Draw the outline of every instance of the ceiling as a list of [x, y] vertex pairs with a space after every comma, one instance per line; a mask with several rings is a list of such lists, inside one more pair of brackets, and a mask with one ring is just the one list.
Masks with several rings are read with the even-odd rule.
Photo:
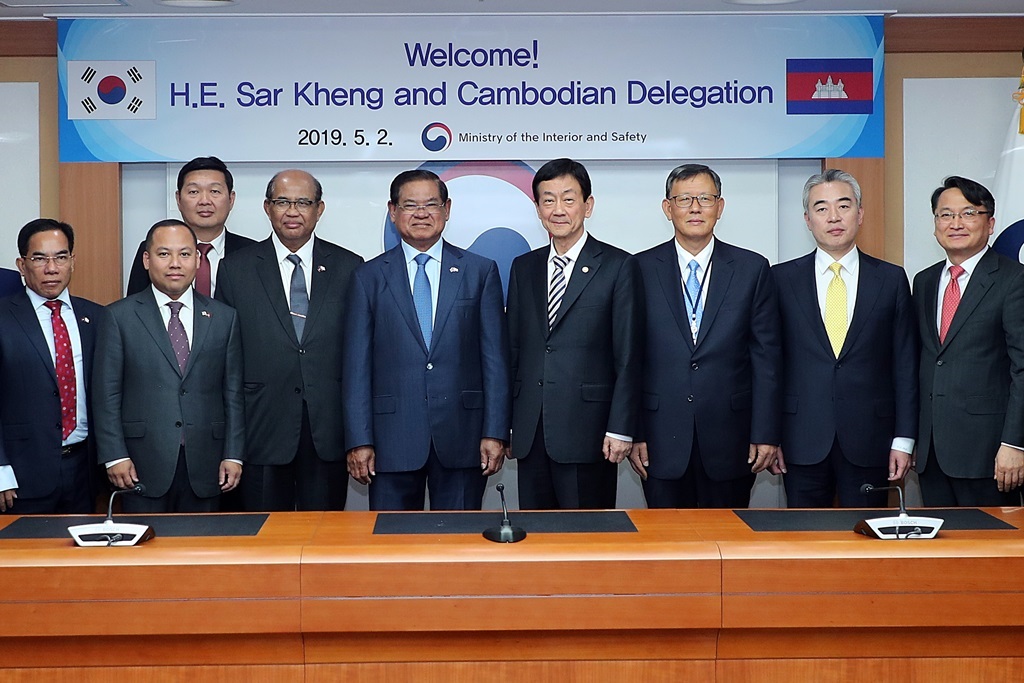
[[[208, 8], [170, 6], [159, 0], [0, 0], [0, 19], [85, 16], [262, 15], [333, 15], [362, 14], [587, 13], [756, 13], [768, 12], [815, 13], [819, 12], [857, 14], [890, 13], [918, 16], [1024, 16], [1024, 2], [1017, 0], [634, 0], [627, 2], [619, 0], [207, 0]], [[190, 0], [171, 0], [188, 5]]]

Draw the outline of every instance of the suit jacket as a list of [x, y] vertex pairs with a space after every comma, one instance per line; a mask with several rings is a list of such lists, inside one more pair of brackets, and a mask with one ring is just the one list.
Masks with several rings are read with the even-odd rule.
[[19, 271], [0, 268], [0, 299], [16, 294], [24, 290], [24, 286]]
[[[139, 245], [130, 273], [126, 291], [129, 296], [140, 292], [150, 287], [151, 282], [148, 273], [143, 264], [142, 256], [145, 250], [145, 241], [143, 240]], [[249, 245], [256, 244], [256, 240], [225, 230], [224, 255], [225, 257]]]
[[208, 498], [219, 494], [219, 464], [225, 458], [244, 460], [245, 420], [242, 396], [242, 355], [238, 318], [231, 308], [194, 292], [195, 317], [188, 365], [182, 374], [151, 288], [111, 304], [100, 328], [95, 363], [95, 428], [101, 464], [130, 456], [148, 497], [158, 497], [167, 493], [172, 481], [184, 432], [185, 455], [191, 484], [196, 496]]
[[430, 349], [425, 347], [412, 296], [405, 257], [401, 244], [356, 269], [346, 302], [346, 334], [344, 340], [343, 392], [346, 441], [345, 450], [364, 445], [374, 445], [377, 471], [413, 471], [425, 466], [432, 441], [440, 463], [449, 468], [479, 467], [480, 440], [484, 437], [509, 440], [511, 403], [507, 332], [501, 282], [495, 262], [445, 243], [442, 248], [440, 281]]
[[624, 251], [589, 236], [574, 267], [552, 328], [548, 330], [547, 303], [549, 245], [515, 258], [511, 267], [507, 313], [509, 324], [513, 393], [511, 457], [524, 458], [531, 448], [538, 425], [543, 418], [545, 449], [553, 460], [563, 463], [591, 463], [603, 460], [602, 448], [605, 432], [631, 436], [636, 435], [640, 385], [643, 314], [642, 284], [636, 258]]
[[689, 465], [695, 428], [703, 465], [711, 479], [722, 481], [749, 475], [748, 452], [750, 443], [778, 444], [780, 438], [779, 411], [781, 352], [775, 288], [766, 259], [753, 252], [716, 240], [713, 252], [707, 294], [697, 339], [694, 343], [685, 306], [681, 276], [674, 239], [637, 255], [643, 277], [646, 307], [641, 438], [647, 442], [651, 476], [663, 479], [680, 479]]
[[1024, 266], [989, 249], [980, 260], [966, 287], [943, 344], [939, 343], [936, 323], [939, 279], [945, 262], [930, 266], [915, 277], [913, 291], [921, 343], [920, 372], [920, 410], [917, 469], [922, 472], [927, 465], [929, 440], [933, 443], [936, 456], [947, 475], [958, 478], [991, 478], [994, 473], [994, 458], [1001, 442], [1024, 448]]
[[297, 451], [302, 420], [302, 403], [307, 403], [313, 439], [318, 456], [325, 461], [339, 461], [345, 457], [342, 421], [342, 353], [344, 301], [352, 273], [362, 261], [361, 257], [341, 247], [314, 237], [313, 260], [310, 270], [310, 301], [302, 342], [297, 339], [288, 306], [272, 237], [230, 256], [219, 264], [216, 298], [234, 307], [238, 312], [241, 327], [244, 362], [244, 383], [247, 436], [247, 462], [258, 465], [282, 465], [292, 461]]
[[773, 267], [779, 293], [779, 307], [782, 321], [784, 362], [783, 447], [786, 462], [802, 465], [818, 464], [827, 456], [836, 438], [845, 457], [860, 467], [886, 467], [893, 437], [915, 438], [917, 432], [918, 392], [918, 347], [917, 332], [907, 276], [902, 268], [860, 252], [858, 282], [855, 308], [840, 355], [836, 359], [823, 322], [816, 290], [815, 253]]
[[[36, 313], [27, 294], [23, 291], [0, 302], [0, 465], [12, 465], [19, 486], [18, 495], [27, 498], [39, 498], [51, 494], [60, 483], [61, 446], [62, 439], [60, 398], [54, 363]], [[96, 430], [91, 402], [92, 386], [91, 377], [97, 329], [104, 315], [104, 308], [86, 299], [71, 297], [82, 345], [87, 417], [90, 423], [89, 446]]]

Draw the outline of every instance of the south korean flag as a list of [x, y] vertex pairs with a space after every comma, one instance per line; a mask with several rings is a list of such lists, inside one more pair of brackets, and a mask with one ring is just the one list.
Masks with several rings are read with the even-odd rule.
[[156, 61], [67, 61], [67, 91], [68, 119], [75, 120], [156, 119]]

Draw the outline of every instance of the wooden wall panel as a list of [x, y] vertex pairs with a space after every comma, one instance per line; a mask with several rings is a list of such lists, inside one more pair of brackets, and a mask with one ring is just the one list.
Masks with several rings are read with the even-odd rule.
[[957, 51], [965, 53], [1013, 51], [1019, 55], [1024, 45], [1024, 16], [978, 17], [902, 17], [898, 15], [890, 15], [885, 19], [885, 53], [931, 53]]
[[57, 22], [52, 20], [18, 20], [16, 21], [0, 21], [0, 57], [56, 57], [57, 49]]
[[60, 219], [72, 225], [76, 238], [75, 255], [76, 265], [70, 289], [76, 295], [91, 299], [101, 304], [107, 304], [122, 297], [121, 256], [122, 251], [120, 163], [61, 163], [60, 168]]
[[893, 260], [886, 252], [885, 233], [885, 160], [881, 158], [831, 158], [825, 160], [825, 168], [836, 168], [852, 174], [861, 186], [864, 217], [862, 226], [858, 234], [857, 243], [859, 249], [870, 255], [887, 260]]

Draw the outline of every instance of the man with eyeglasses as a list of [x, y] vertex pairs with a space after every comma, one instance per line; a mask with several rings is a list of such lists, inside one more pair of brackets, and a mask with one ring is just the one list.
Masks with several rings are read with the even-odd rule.
[[343, 338], [343, 304], [352, 273], [363, 260], [352, 252], [314, 236], [314, 230], [325, 209], [321, 184], [310, 174], [300, 170], [284, 170], [275, 175], [267, 185], [264, 208], [274, 231], [268, 239], [228, 256], [221, 264], [215, 297], [235, 308], [239, 314], [244, 360], [244, 383], [246, 418], [246, 472], [241, 485], [243, 507], [249, 511], [344, 510], [348, 485], [343, 438], [341, 343]]
[[1024, 266], [989, 249], [988, 240], [994, 229], [995, 201], [989, 189], [971, 179], [951, 175], [931, 196], [935, 238], [946, 253], [946, 259], [916, 274], [913, 291], [921, 343], [920, 372], [920, 414], [916, 463], [924, 504], [930, 507], [959, 506], [1002, 506], [1022, 504], [1019, 488], [1024, 481]]
[[747, 508], [756, 474], [774, 464], [780, 436], [779, 411], [781, 356], [776, 292], [765, 257], [718, 240], [713, 233], [725, 207], [720, 176], [704, 164], [684, 164], [670, 171], [661, 208], [675, 230], [672, 240], [637, 255], [644, 284], [646, 315], [640, 430], [629, 458], [642, 481], [649, 508]]
[[[199, 240], [200, 264], [196, 278], [195, 289], [205, 296], [213, 296], [220, 262], [226, 255], [255, 243], [251, 238], [226, 230], [225, 225], [235, 201], [232, 175], [223, 161], [215, 156], [194, 158], [182, 166], [177, 176], [176, 202], [183, 221], [193, 230]], [[150, 277], [143, 264], [144, 241], [139, 246], [129, 277], [126, 294], [131, 295], [150, 288]]]
[[782, 448], [773, 472], [783, 471], [788, 503], [790, 508], [831, 508], [837, 497], [839, 507], [886, 507], [889, 491], [861, 492], [866, 483], [880, 488], [902, 479], [908, 470], [914, 446], [918, 408], [917, 331], [907, 275], [902, 268], [859, 251], [855, 243], [863, 218], [861, 186], [851, 174], [835, 168], [809, 177], [803, 191], [804, 219], [817, 245], [816, 251], [772, 268], [778, 288], [782, 324], [783, 374]]
[[74, 268], [74, 231], [68, 224], [49, 219], [35, 219], [19, 230], [17, 267], [26, 281], [22, 291], [0, 301], [0, 511], [16, 514], [81, 514], [94, 512], [95, 466], [90, 395], [92, 366], [97, 328], [105, 312], [101, 306], [82, 298], [69, 296], [68, 287]]
[[446, 185], [437, 175], [425, 169], [401, 172], [390, 185], [389, 214], [401, 238], [401, 244], [356, 269], [346, 303], [343, 381], [345, 431], [349, 473], [358, 482], [369, 485], [370, 510], [423, 510], [426, 487], [432, 510], [479, 510], [488, 477], [502, 467], [510, 426], [510, 388], [507, 333], [500, 277], [494, 261], [463, 250], [441, 238], [452, 207]]

